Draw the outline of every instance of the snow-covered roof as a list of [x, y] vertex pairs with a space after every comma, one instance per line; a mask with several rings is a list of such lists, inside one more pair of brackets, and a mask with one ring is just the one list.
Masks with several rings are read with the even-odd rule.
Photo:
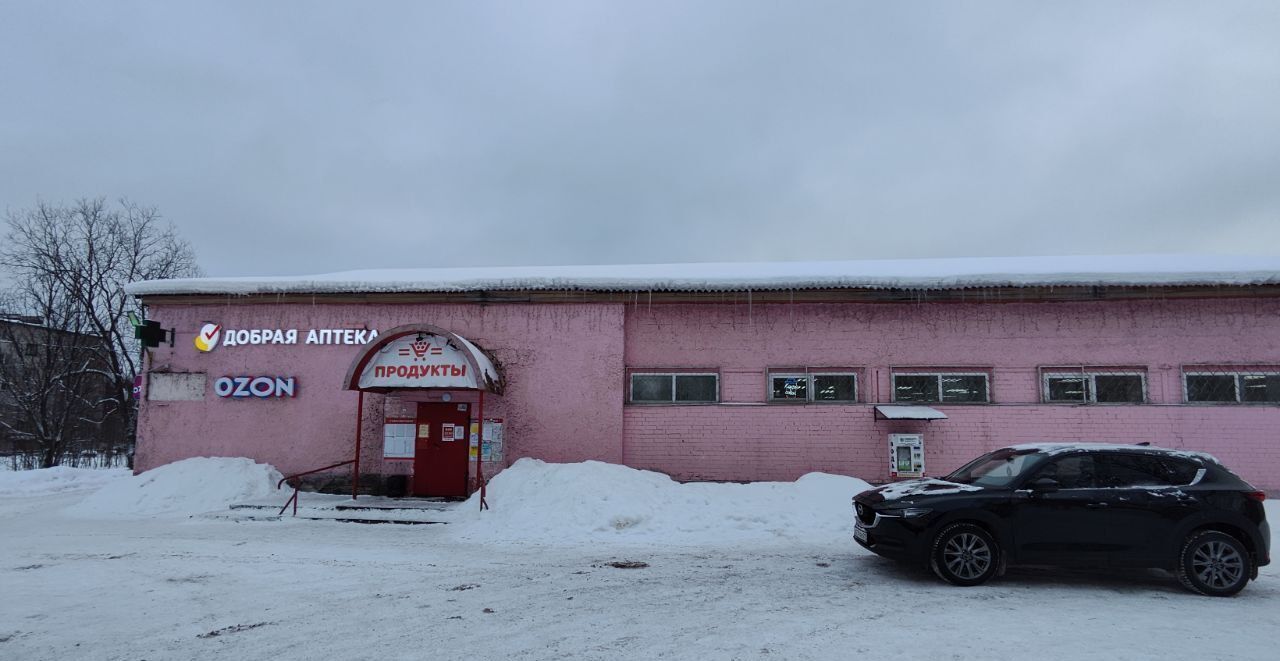
[[314, 275], [255, 277], [216, 277], [146, 281], [129, 284], [127, 291], [134, 295], [218, 294], [309, 294], [399, 292], [538, 291], [731, 291], [807, 289], [895, 289], [928, 290], [1004, 287], [1083, 286], [1236, 286], [1280, 284], [1280, 257], [1195, 255], [963, 258], [802, 262], [711, 263], [567, 266], [425, 268], [351, 271]]

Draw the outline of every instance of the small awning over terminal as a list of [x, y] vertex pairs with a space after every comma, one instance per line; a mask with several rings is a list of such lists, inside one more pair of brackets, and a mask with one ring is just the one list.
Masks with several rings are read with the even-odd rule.
[[910, 405], [886, 405], [882, 406], [875, 406], [875, 415], [887, 420], [928, 420], [947, 419], [947, 415], [942, 412], [928, 406]]

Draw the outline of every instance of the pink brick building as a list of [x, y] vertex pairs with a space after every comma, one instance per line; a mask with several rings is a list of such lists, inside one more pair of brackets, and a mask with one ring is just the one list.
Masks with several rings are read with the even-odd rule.
[[[409, 492], [445, 494], [474, 487], [475, 458], [489, 476], [523, 456], [555, 461], [599, 460], [655, 470], [688, 480], [789, 480], [811, 471], [843, 473], [878, 482], [890, 479], [889, 434], [921, 434], [927, 475], [943, 475], [983, 451], [1014, 443], [1048, 440], [1130, 442], [1209, 451], [1258, 487], [1280, 488], [1280, 258], [1169, 257], [1039, 258], [830, 263], [461, 269], [349, 273], [297, 278], [198, 279], [134, 284], [151, 318], [176, 331], [176, 344], [151, 350], [141, 408], [136, 463], [139, 471], [191, 456], [245, 456], [275, 465], [287, 474], [354, 459], [360, 399], [360, 472], [367, 489], [381, 489], [389, 476], [404, 475]], [[352, 366], [362, 358], [403, 361], [423, 378], [408, 385], [366, 382]], [[453, 370], [476, 374], [469, 347], [497, 373], [493, 384], [468, 388], [430, 374], [429, 363], [457, 356]], [[945, 420], [887, 419], [924, 410], [944, 414]], [[482, 415], [492, 443], [471, 449]], [[389, 330], [415, 329], [393, 341]]]

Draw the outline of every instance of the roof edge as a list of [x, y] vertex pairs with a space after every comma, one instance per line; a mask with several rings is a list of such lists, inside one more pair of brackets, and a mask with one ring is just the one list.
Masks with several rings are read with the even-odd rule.
[[934, 291], [991, 288], [1051, 287], [1156, 287], [1280, 285], [1280, 257], [1237, 257], [1181, 255], [1141, 256], [978, 258], [922, 260], [877, 260], [834, 262], [800, 262], [524, 267], [475, 267], [356, 271], [303, 276], [204, 278], [146, 281], [129, 284], [125, 291], [136, 296], [171, 294], [291, 294], [444, 293], [494, 291], [661, 292], [724, 292], [847, 289]]
[[1268, 285], [1156, 286], [1115, 286], [979, 287], [939, 290], [847, 288], [837, 289], [736, 290], [687, 292], [662, 291], [644, 292], [561, 290], [526, 291], [522, 290], [431, 292], [252, 293], [248, 294], [210, 293], [150, 294], [138, 296], [147, 304], [225, 305], [347, 303], [426, 304], [433, 303], [518, 304], [547, 303], [681, 304], [750, 303], [758, 305], [791, 303], [998, 303], [1067, 301], [1280, 298], [1280, 284]]

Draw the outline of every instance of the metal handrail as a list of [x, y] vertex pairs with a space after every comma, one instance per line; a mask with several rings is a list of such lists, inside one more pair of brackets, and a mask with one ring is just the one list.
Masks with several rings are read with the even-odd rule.
[[[337, 463], [324, 467], [283, 477], [277, 484], [277, 489], [280, 489], [288, 481], [300, 477], [355, 463], [355, 459]], [[290, 498], [282, 507], [277, 515], [282, 515], [286, 509], [288, 509], [291, 503], [293, 507], [292, 515], [296, 517], [299, 492], [299, 488], [295, 486], [294, 491]]]

